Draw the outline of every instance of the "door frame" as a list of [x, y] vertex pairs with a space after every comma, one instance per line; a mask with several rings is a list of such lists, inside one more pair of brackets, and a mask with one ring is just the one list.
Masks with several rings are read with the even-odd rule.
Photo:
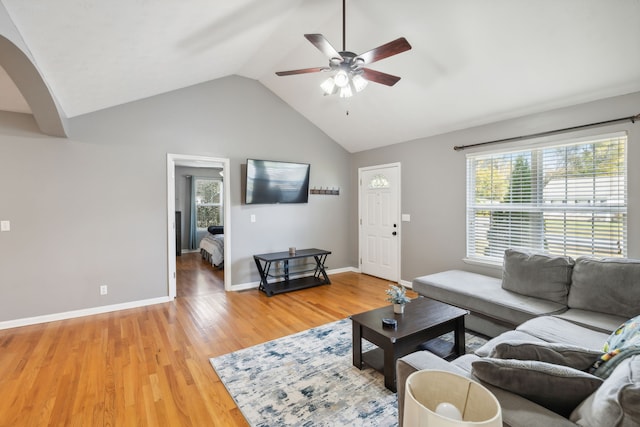
[[396, 271], [397, 283], [401, 283], [401, 260], [402, 234], [401, 193], [402, 195], [401, 186], [402, 178], [400, 162], [378, 165], [363, 167], [358, 168], [358, 270], [362, 272], [363, 231], [362, 223], [363, 194], [362, 172], [393, 167], [397, 167], [398, 176], [397, 191], [397, 217], [398, 223], [397, 256]]
[[231, 276], [230, 261], [229, 257], [231, 245], [230, 233], [228, 232], [231, 228], [231, 222], [230, 183], [231, 179], [230, 168], [230, 160], [227, 158], [220, 158], [203, 156], [167, 153], [167, 245], [168, 251], [167, 256], [168, 264], [168, 295], [170, 299], [175, 299], [177, 294], [176, 275], [175, 209], [175, 173], [176, 163], [185, 162], [196, 162], [203, 165], [203, 167], [207, 167], [207, 163], [218, 166], [222, 163], [223, 183], [223, 203], [224, 227], [225, 231], [224, 238], [224, 247], [223, 262], [225, 267], [224, 276], [224, 287], [226, 291], [231, 290]]

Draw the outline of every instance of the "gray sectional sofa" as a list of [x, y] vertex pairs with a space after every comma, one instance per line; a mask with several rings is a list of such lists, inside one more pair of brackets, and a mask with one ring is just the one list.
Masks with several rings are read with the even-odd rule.
[[505, 330], [475, 352], [448, 362], [427, 351], [414, 353], [397, 360], [398, 402], [401, 426], [406, 378], [413, 372], [422, 369], [443, 369], [473, 378], [491, 390], [501, 403], [504, 426], [640, 426], [640, 353], [611, 360], [608, 366], [616, 366], [607, 378], [598, 377], [586, 371], [603, 353], [603, 346], [614, 330], [626, 321], [640, 314], [640, 260], [559, 257], [509, 250], [505, 254], [502, 279], [456, 270], [415, 278], [412, 288], [421, 295], [464, 308], [479, 317], [501, 326]]

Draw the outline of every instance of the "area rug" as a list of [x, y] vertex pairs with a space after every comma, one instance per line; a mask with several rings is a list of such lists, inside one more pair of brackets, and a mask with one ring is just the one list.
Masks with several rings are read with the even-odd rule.
[[[350, 318], [338, 321], [262, 344], [210, 359], [211, 364], [248, 422], [252, 426], [372, 426], [397, 426], [397, 396], [384, 387], [384, 379], [382, 374], [370, 368], [360, 370], [352, 365], [352, 331]], [[486, 341], [467, 334], [467, 353], [481, 345]], [[375, 347], [363, 339], [363, 352]]]

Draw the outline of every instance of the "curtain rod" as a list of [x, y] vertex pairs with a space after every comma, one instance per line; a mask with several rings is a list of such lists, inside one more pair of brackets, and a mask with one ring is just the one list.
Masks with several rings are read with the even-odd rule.
[[577, 130], [586, 128], [602, 126], [608, 125], [621, 122], [630, 121], [634, 124], [636, 120], [640, 120], [640, 114], [637, 115], [599, 122], [571, 127], [549, 131], [542, 132], [520, 136], [484, 142], [452, 147], [456, 151], [460, 151], [468, 148], [514, 141], [545, 136]]

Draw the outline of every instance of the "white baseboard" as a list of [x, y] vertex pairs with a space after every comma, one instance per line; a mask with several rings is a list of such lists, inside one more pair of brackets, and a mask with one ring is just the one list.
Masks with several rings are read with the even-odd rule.
[[163, 303], [171, 301], [170, 297], [166, 296], [157, 298], [129, 302], [125, 303], [103, 306], [45, 315], [13, 320], [0, 322], [0, 330], [49, 322], [57, 321], [92, 315], [128, 309]]
[[[150, 305], [164, 303], [172, 301], [168, 296], [130, 302], [90, 308], [71, 311], [32, 317], [5, 321], [0, 321], [0, 330], [32, 325], [75, 318], [134, 308], [142, 307]], [[232, 285], [232, 291], [240, 291], [259, 288], [259, 282], [252, 282], [242, 284]], [[359, 269], [352, 267], [346, 267], [337, 269], [327, 270], [327, 275], [349, 272], [353, 272], [360, 273]]]

